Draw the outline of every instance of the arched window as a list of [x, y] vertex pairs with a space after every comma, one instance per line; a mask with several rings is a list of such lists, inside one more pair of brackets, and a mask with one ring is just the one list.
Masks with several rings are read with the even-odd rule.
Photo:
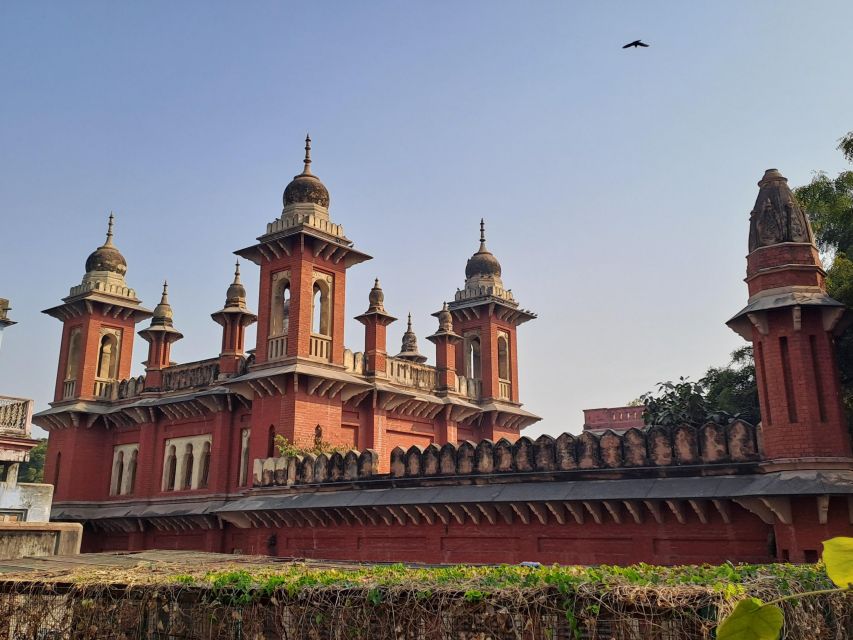
[[186, 445], [183, 462], [183, 476], [182, 489], [191, 489], [192, 487], [193, 468], [194, 462], [193, 445], [189, 443]]
[[282, 277], [274, 286], [274, 291], [272, 301], [272, 320], [270, 324], [270, 335], [273, 336], [288, 334], [291, 300], [291, 285], [287, 278]]
[[97, 376], [102, 379], [114, 379], [118, 357], [118, 342], [117, 337], [113, 334], [108, 334], [101, 337], [99, 353]]
[[510, 380], [510, 375], [509, 341], [505, 334], [500, 334], [498, 338], [498, 377], [503, 380]]
[[124, 470], [124, 451], [119, 451], [115, 459], [113, 477], [113, 481], [111, 489], [111, 495], [120, 495], [122, 492], [122, 485]]
[[476, 335], [469, 338], [466, 356], [466, 373], [467, 377], [475, 379], [481, 379], [480, 340]]
[[207, 488], [209, 481], [210, 457], [210, 442], [205, 442], [203, 448], [201, 459], [201, 466], [200, 473], [199, 488]]
[[267, 449], [267, 457], [270, 458], [275, 457], [276, 448], [275, 447], [275, 429], [274, 425], [270, 425], [268, 430]]
[[81, 331], [78, 326], [72, 330], [70, 337], [66, 365], [65, 380], [76, 380], [80, 354], [81, 336]]
[[164, 491], [171, 491], [175, 490], [176, 472], [177, 459], [176, 458], [176, 448], [172, 444], [169, 448], [164, 471]]
[[329, 302], [329, 287], [327, 283], [321, 280], [317, 280], [314, 284], [312, 292], [312, 332], [318, 335], [330, 336], [330, 326], [329, 317], [330, 313]]
[[249, 468], [249, 429], [243, 429], [241, 435], [241, 449], [240, 466], [239, 485], [244, 486], [247, 484]]
[[54, 468], [54, 476], [53, 480], [54, 492], [58, 489], [59, 483], [60, 474], [61, 458], [61, 452], [58, 452], [56, 456]]
[[135, 481], [137, 468], [138, 450], [133, 449], [128, 467], [128, 478], [126, 494], [132, 494], [135, 489]]

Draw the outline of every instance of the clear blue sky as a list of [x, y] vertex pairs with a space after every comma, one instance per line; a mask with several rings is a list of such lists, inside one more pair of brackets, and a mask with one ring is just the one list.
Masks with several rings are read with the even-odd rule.
[[[835, 141], [853, 126], [853, 88], [848, 71], [853, 55], [853, 2], [835, 2], [377, 2], [5, 2], [0, 5], [0, 206], [2, 233], [0, 296], [11, 298], [16, 326], [7, 330], [0, 353], [0, 394], [34, 397], [43, 409], [53, 391], [61, 325], [39, 311], [56, 304], [82, 276], [86, 255], [102, 242], [107, 212], [117, 214], [116, 243], [129, 261], [128, 281], [149, 308], [156, 304], [162, 279], [168, 278], [176, 325], [186, 336], [172, 351], [179, 362], [217, 354], [220, 329], [208, 316], [223, 304], [236, 249], [249, 245], [281, 211], [281, 190], [299, 169], [304, 132], [314, 139], [314, 169], [331, 191], [331, 214], [360, 249], [376, 257], [349, 272], [347, 317], [363, 312], [374, 276], [382, 278], [388, 310], [401, 318], [411, 309], [422, 350], [432, 356], [430, 315], [463, 284], [465, 261], [476, 248], [479, 218], [486, 217], [489, 247], [502, 262], [505, 283], [539, 318], [519, 330], [521, 394], [527, 408], [545, 417], [529, 434], [580, 429], [582, 408], [622, 404], [664, 379], [699, 375], [742, 343], [723, 323], [743, 305], [748, 216], [764, 169], [777, 166], [795, 185], [806, 182], [815, 168], [835, 172], [845, 167]], [[257, 309], [257, 267], [243, 269], [253, 307]], [[362, 326], [348, 321], [346, 345], [362, 349]], [[404, 327], [398, 321], [389, 332], [390, 350], [396, 350]], [[638, 37], [652, 44], [649, 49], [621, 50], [621, 45]], [[134, 362], [145, 360], [145, 343], [137, 338]]]

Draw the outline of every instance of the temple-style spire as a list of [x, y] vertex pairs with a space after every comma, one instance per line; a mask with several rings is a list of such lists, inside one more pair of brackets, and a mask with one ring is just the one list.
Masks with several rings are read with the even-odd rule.
[[785, 178], [776, 168], [766, 170], [764, 175], [758, 183], [759, 192], [750, 215], [749, 252], [762, 247], [789, 242], [814, 244], [813, 235], [807, 217], [797, 202]]
[[422, 363], [426, 361], [426, 357], [419, 353], [416, 334], [413, 332], [411, 313], [408, 316], [407, 329], [402, 338], [402, 345], [401, 352], [395, 358], [409, 360], [415, 362]]

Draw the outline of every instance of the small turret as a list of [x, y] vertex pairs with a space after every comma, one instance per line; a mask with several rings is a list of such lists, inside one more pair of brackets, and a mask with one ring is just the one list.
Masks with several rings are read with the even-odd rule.
[[164, 282], [160, 301], [154, 310], [150, 326], [137, 333], [150, 344], [146, 366], [146, 389], [159, 390], [162, 385], [162, 370], [170, 365], [170, 354], [171, 344], [183, 338], [182, 334], [173, 327], [173, 312], [168, 300], [168, 283]]
[[227, 289], [225, 304], [221, 310], [211, 314], [211, 318], [223, 327], [223, 332], [220, 356], [220, 375], [231, 375], [236, 374], [245, 351], [244, 337], [246, 327], [256, 322], [257, 316], [248, 309], [246, 302], [246, 291], [240, 276], [240, 265], [238, 260], [235, 265], [234, 279]]
[[354, 318], [365, 326], [365, 345], [366, 375], [381, 376], [386, 374], [387, 349], [386, 340], [386, 327], [397, 320], [384, 309], [384, 293], [377, 277], [369, 295], [369, 306], [366, 312]]

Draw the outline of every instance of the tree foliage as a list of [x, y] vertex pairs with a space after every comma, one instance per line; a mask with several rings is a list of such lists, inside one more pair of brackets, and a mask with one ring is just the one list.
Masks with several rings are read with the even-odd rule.
[[47, 439], [41, 439], [37, 445], [30, 451], [29, 461], [20, 466], [18, 474], [18, 482], [39, 483], [43, 482], [44, 467], [47, 447]]
[[710, 367], [698, 382], [692, 382], [682, 376], [678, 382], [662, 382], [657, 384], [657, 391], [644, 394], [639, 398], [645, 406], [644, 417], [646, 424], [673, 426], [684, 424], [699, 426], [708, 422], [727, 424], [737, 418], [755, 424], [760, 420], [757, 388], [751, 345], [732, 352], [731, 361], [726, 367]]

